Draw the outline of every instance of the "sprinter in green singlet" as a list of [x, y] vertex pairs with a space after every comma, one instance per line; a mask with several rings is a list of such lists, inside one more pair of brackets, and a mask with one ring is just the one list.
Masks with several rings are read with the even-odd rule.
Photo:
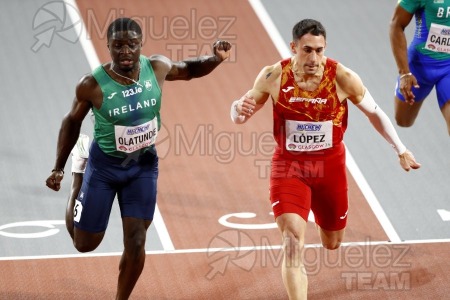
[[79, 137], [82, 122], [91, 109], [95, 116], [94, 139], [90, 148], [87, 163], [83, 157], [81, 171], [73, 173], [72, 187], [66, 211], [66, 225], [75, 247], [80, 252], [92, 251], [98, 247], [104, 236], [113, 202], [117, 195], [122, 218], [124, 237], [124, 250], [120, 263], [116, 299], [128, 299], [144, 267], [146, 233], [152, 221], [156, 203], [156, 191], [158, 172], [158, 159], [155, 148], [155, 143], [160, 125], [161, 90], [165, 80], [189, 80], [207, 75], [223, 61], [229, 57], [231, 46], [227, 41], [216, 41], [213, 46], [213, 55], [176, 62], [158, 54], [148, 57], [141, 55], [142, 33], [140, 26], [134, 21], [128, 18], [119, 18], [110, 24], [107, 33], [107, 43], [112, 61], [102, 65], [81, 79], [76, 88], [76, 95], [71, 109], [63, 119], [58, 138], [56, 160], [52, 171], [46, 182], [47, 186], [57, 192], [60, 188], [66, 162]]

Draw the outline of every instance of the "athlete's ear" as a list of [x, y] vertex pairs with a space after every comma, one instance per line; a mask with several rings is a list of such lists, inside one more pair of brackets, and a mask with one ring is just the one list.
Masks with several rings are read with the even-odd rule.
[[297, 53], [296, 46], [297, 43], [295, 41], [291, 41], [290, 44], [291, 50], [293, 54], [296, 54]]

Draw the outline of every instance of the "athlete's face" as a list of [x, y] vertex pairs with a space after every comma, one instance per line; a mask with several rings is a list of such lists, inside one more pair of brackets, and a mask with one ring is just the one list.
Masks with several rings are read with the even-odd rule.
[[302, 36], [299, 40], [291, 42], [291, 49], [296, 59], [297, 63], [298, 71], [302, 72], [308, 75], [312, 75], [316, 74], [318, 70], [324, 55], [324, 51], [326, 46], [326, 42], [324, 36], [321, 35], [317, 36], [308, 33]]
[[132, 70], [138, 66], [139, 58], [141, 50], [142, 44], [142, 36], [134, 31], [118, 31], [113, 33], [108, 42], [108, 46], [112, 60], [113, 60], [114, 64], [118, 66], [120, 70], [127, 72]]

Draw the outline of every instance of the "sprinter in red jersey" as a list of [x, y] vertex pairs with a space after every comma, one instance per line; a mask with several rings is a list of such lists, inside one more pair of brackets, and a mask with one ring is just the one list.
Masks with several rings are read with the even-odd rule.
[[307, 276], [304, 269], [302, 254], [307, 220], [309, 212], [313, 212], [323, 246], [328, 249], [337, 249], [342, 241], [347, 220], [348, 206], [348, 191], [345, 161], [345, 147], [343, 141], [348, 116], [347, 99], [361, 110], [367, 116], [374, 127], [394, 149], [399, 157], [401, 167], [407, 171], [420, 168], [413, 155], [401, 142], [390, 120], [376, 103], [358, 75], [338, 62], [324, 56], [326, 44], [326, 32], [321, 23], [315, 20], [305, 19], [296, 24], [293, 29], [293, 39], [291, 43], [292, 57], [263, 68], [251, 89], [231, 106], [231, 117], [234, 123], [240, 124], [245, 122], [262, 107], [270, 96], [273, 102], [274, 136], [277, 144], [272, 160], [270, 187], [270, 198], [278, 227], [282, 233], [284, 256], [282, 271], [282, 278], [290, 299], [307, 299]]

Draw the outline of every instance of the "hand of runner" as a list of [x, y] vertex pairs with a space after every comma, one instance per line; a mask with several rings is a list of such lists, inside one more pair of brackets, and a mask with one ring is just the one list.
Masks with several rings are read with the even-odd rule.
[[256, 106], [256, 102], [253, 98], [248, 96], [249, 95], [244, 95], [239, 101], [237, 107], [237, 112], [241, 115], [243, 115], [249, 117], [253, 114]]
[[415, 102], [415, 96], [412, 91], [412, 88], [419, 88], [416, 77], [413, 74], [410, 73], [400, 76], [399, 82], [400, 86], [400, 91], [404, 97], [405, 98], [405, 102], [411, 105]]
[[230, 55], [230, 54], [232, 46], [228, 41], [221, 40], [217, 40], [213, 45], [213, 53], [223, 61], [231, 56]]
[[403, 154], [399, 155], [399, 160], [400, 164], [405, 171], [409, 171], [411, 169], [419, 169], [421, 166], [421, 164], [417, 162], [416, 161], [412, 153], [408, 150], [406, 150]]
[[55, 191], [59, 191], [61, 187], [61, 182], [64, 176], [64, 173], [61, 171], [56, 170], [51, 172], [53, 173], [47, 178], [46, 183], [47, 187]]

